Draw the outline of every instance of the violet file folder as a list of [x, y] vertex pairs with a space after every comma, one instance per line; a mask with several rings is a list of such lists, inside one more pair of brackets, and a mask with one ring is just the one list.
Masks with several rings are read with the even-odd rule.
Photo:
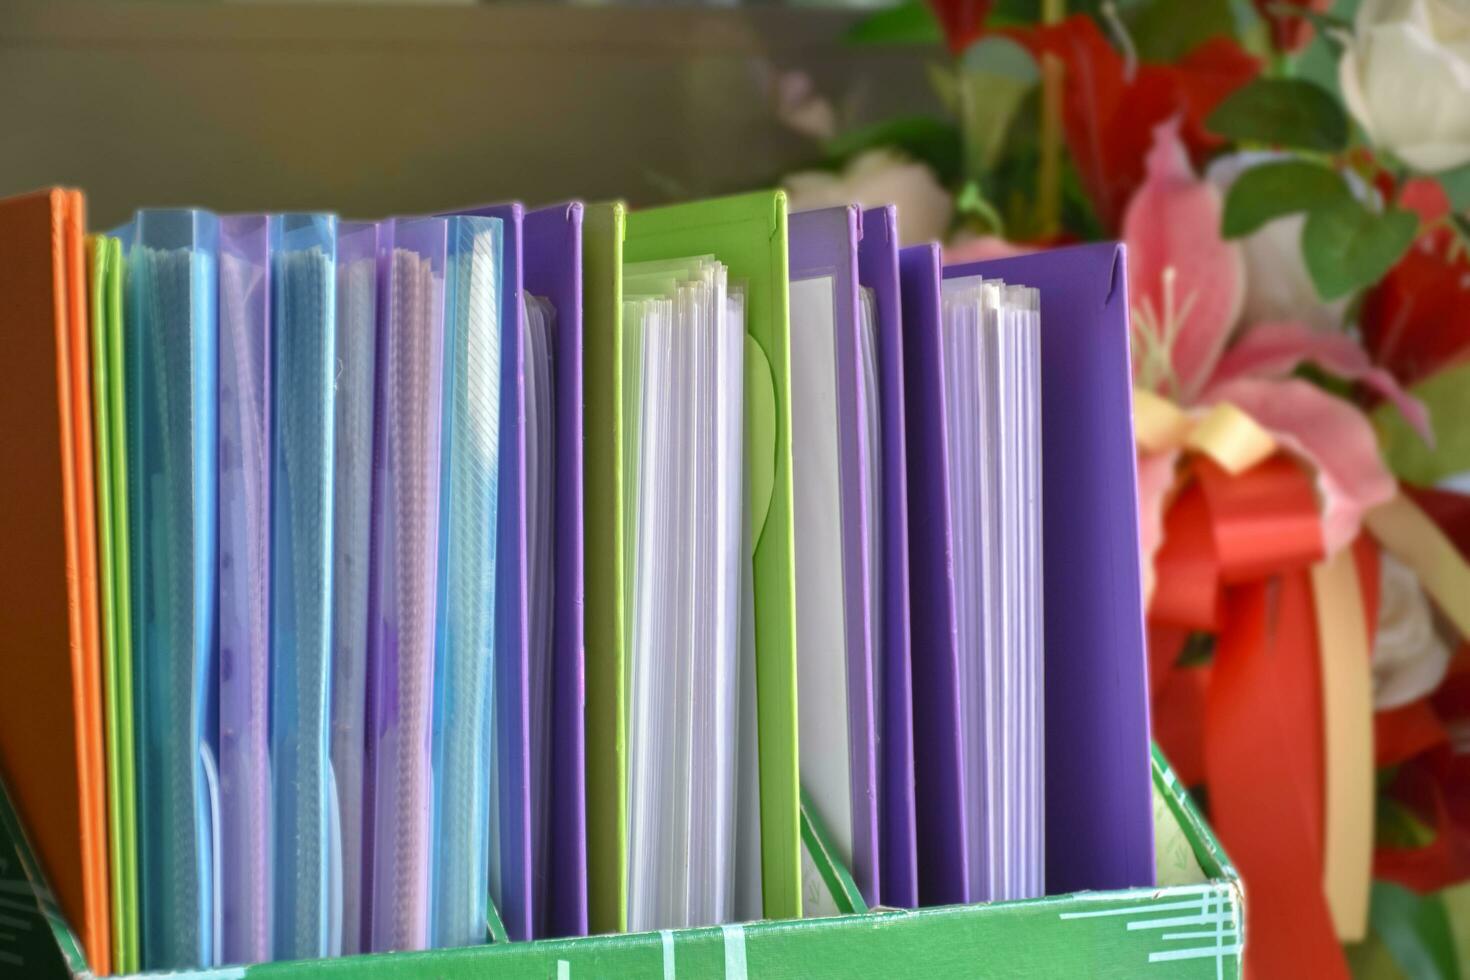
[[[983, 276], [1041, 290], [1043, 569], [1045, 621], [1046, 893], [1150, 887], [1154, 882], [1153, 831], [1143, 615], [1137, 556], [1136, 474], [1133, 441], [1125, 250], [1115, 243], [1099, 243], [943, 269], [944, 278]], [[920, 898], [924, 905], [969, 901], [963, 872], [974, 856], [965, 854], [958, 744], [954, 609], [943, 472], [947, 464], [942, 425], [939, 248], [930, 244], [901, 251], [909, 444], [914, 706]]]
[[799, 744], [806, 760], [801, 781], [844, 856], [867, 903], [876, 903], [879, 882], [872, 624], [865, 587], [871, 558], [866, 545], [869, 502], [859, 436], [858, 265], [859, 208], [846, 206], [790, 214], [788, 228], [793, 396], [793, 478], [795, 506], [799, 703]]
[[528, 292], [549, 301], [554, 309], [555, 499], [553, 506], [554, 594], [550, 691], [548, 740], [542, 745], [533, 735], [531, 760], [548, 778], [548, 809], [533, 827], [538, 904], [537, 937], [586, 936], [588, 929], [585, 769], [585, 671], [583, 467], [583, 388], [582, 203], [571, 202], [534, 210], [524, 216], [524, 286]]
[[[492, 859], [492, 894], [511, 940], [587, 934], [584, 706], [584, 553], [582, 427], [582, 204], [571, 202], [529, 211], [517, 202], [460, 210], [454, 213], [498, 217], [504, 222], [501, 454], [497, 596], [496, 735], [498, 864]], [[527, 498], [525, 294], [548, 300], [554, 309], [555, 487], [553, 526], [554, 599], [548, 707], [532, 704], [531, 620], [527, 522], [530, 514]], [[547, 779], [545, 813], [535, 804], [538, 779]], [[548, 724], [533, 725], [549, 706]]]
[[915, 829], [914, 764], [910, 638], [910, 585], [903, 345], [896, 208], [890, 205], [864, 211], [859, 218], [858, 275], [860, 287], [873, 291], [878, 334], [881, 467], [879, 508], [882, 514], [881, 545], [881, 623], [874, 661], [874, 681], [880, 692], [875, 702], [877, 747], [879, 854], [878, 902], [889, 907], [915, 907], [918, 901]]

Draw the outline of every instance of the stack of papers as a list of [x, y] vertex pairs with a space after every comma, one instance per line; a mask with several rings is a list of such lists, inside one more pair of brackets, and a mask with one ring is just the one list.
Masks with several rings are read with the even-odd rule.
[[742, 296], [728, 289], [726, 266], [709, 256], [629, 265], [624, 268], [625, 393], [628, 516], [626, 574], [632, 598], [628, 648], [630, 681], [629, 923], [636, 930], [715, 924], [726, 920], [733, 899], [737, 684], [740, 651], [741, 503], [744, 317]]

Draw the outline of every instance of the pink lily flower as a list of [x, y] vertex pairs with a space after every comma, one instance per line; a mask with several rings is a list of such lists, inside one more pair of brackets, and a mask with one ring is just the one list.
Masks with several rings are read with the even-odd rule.
[[[1359, 407], [1291, 374], [1302, 363], [1362, 384], [1395, 403], [1428, 441], [1431, 435], [1427, 410], [1386, 372], [1374, 366], [1362, 348], [1346, 333], [1319, 331], [1299, 322], [1241, 323], [1247, 273], [1239, 244], [1220, 237], [1223, 201], [1218, 189], [1194, 174], [1175, 119], [1155, 127], [1144, 180], [1127, 207], [1123, 220], [1132, 308], [1134, 384], [1172, 399], [1187, 411], [1200, 412], [1225, 401], [1246, 412], [1313, 474], [1322, 509], [1325, 546], [1331, 554], [1356, 538], [1365, 512], [1393, 497], [1397, 484], [1383, 463], [1371, 425]], [[1163, 515], [1176, 483], [1177, 451], [1139, 455], [1139, 485], [1142, 558], [1149, 569], [1161, 540]]]

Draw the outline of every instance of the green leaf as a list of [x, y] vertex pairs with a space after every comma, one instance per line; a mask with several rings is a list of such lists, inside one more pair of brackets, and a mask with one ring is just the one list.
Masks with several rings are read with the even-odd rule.
[[1139, 56], [1143, 61], [1169, 63], [1177, 61], [1200, 44], [1216, 36], [1233, 36], [1236, 32], [1236, 24], [1230, 0], [1194, 0], [1185, 4], [1174, 0], [1167, 0], [1140, 7], [1129, 20], [1128, 26]]
[[1462, 422], [1470, 417], [1470, 363], [1440, 370], [1410, 389], [1410, 393], [1421, 400], [1428, 409], [1436, 438], [1433, 448], [1426, 444], [1391, 403], [1385, 403], [1376, 409], [1372, 419], [1385, 460], [1391, 472], [1402, 480], [1419, 485], [1432, 485], [1457, 474], [1470, 471], [1470, 426]]
[[1388, 948], [1400, 969], [1408, 976], [1419, 978], [1458, 978], [1459, 974], [1451, 930], [1444, 903], [1437, 895], [1421, 896], [1398, 885], [1383, 881], [1374, 881], [1371, 892], [1370, 926]]
[[1014, 40], [1000, 36], [988, 36], [971, 45], [960, 60], [958, 84], [959, 109], [968, 176], [977, 180], [994, 167], [1006, 142], [1007, 135], [1019, 109], [1039, 81], [1040, 71], [1031, 54]]
[[1302, 234], [1302, 246], [1306, 265], [1320, 296], [1329, 301], [1349, 294], [1381, 279], [1410, 246], [1418, 229], [1418, 217], [1412, 212], [1396, 208], [1382, 213], [1369, 210], [1349, 195], [1309, 212]]
[[1452, 210], [1458, 212], [1470, 207], [1470, 163], [1460, 167], [1433, 175], [1438, 180], [1448, 196]]
[[1222, 223], [1222, 234], [1228, 239], [1248, 234], [1275, 218], [1302, 211], [1310, 211], [1351, 195], [1341, 175], [1326, 166], [1301, 160], [1285, 160], [1259, 164], [1244, 171], [1231, 186], [1226, 199]]
[[922, 0], [909, 0], [901, 5], [881, 10], [862, 20], [849, 29], [843, 40], [855, 44], [939, 44], [943, 42], [942, 30], [927, 3]]
[[1209, 130], [1230, 140], [1293, 147], [1322, 152], [1337, 152], [1346, 146], [1349, 129], [1346, 113], [1330, 93], [1313, 83], [1299, 79], [1260, 78], [1233, 92], [1213, 111], [1205, 123]]
[[881, 146], [892, 146], [929, 165], [934, 170], [941, 184], [952, 185], [961, 172], [962, 162], [961, 136], [957, 128], [951, 123], [930, 117], [916, 116], [889, 120], [841, 134], [828, 144], [827, 151], [836, 164], [840, 164], [868, 149]]

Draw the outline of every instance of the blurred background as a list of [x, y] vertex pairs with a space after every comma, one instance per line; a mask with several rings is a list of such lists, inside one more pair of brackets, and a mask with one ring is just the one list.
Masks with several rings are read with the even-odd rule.
[[814, 144], [779, 121], [775, 107], [785, 74], [796, 68], [834, 102], [846, 128], [934, 106], [925, 63], [941, 55], [932, 44], [851, 45], [842, 39], [868, 12], [853, 6], [688, 6], [421, 3], [57, 2], [5, 0], [0, 10], [0, 196], [58, 182], [86, 189], [93, 228], [121, 223], [138, 205], [202, 205], [221, 210], [328, 209], [352, 217], [370, 217], [512, 198], [535, 204], [575, 196], [591, 200], [619, 196], [641, 205], [775, 183], [779, 175], [808, 163]]

